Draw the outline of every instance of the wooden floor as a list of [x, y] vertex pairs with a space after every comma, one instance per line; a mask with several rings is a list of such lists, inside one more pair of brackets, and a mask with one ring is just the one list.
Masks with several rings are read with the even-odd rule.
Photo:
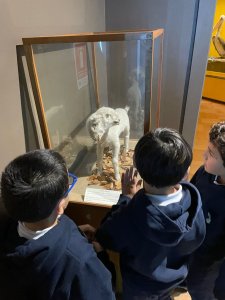
[[[203, 161], [203, 154], [207, 146], [208, 142], [208, 133], [211, 127], [211, 125], [219, 121], [225, 121], [225, 103], [219, 102], [215, 102], [203, 99], [201, 102], [199, 115], [194, 143], [193, 152], [193, 162], [191, 166], [190, 176], [191, 177], [202, 163]], [[192, 300], [188, 293], [186, 293], [176, 297], [174, 297], [174, 300]]]

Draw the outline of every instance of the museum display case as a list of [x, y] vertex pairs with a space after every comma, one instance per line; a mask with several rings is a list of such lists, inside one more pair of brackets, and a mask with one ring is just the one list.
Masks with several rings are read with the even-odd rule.
[[[37, 110], [32, 112], [38, 121], [43, 141], [44, 147], [54, 149], [60, 152], [65, 159], [69, 170], [79, 178], [72, 196], [79, 201], [100, 201], [99, 188], [103, 199], [116, 199], [109, 191], [119, 193], [121, 188], [120, 183], [120, 176], [124, 169], [132, 165], [133, 150], [139, 138], [150, 129], [160, 125], [160, 103], [163, 49], [163, 29], [156, 30], [91, 33], [70, 35], [41, 37], [23, 38], [23, 45], [33, 93], [33, 106]], [[102, 137], [107, 137], [108, 144], [102, 142]], [[112, 138], [109, 142], [109, 132]], [[106, 201], [106, 206], [111, 204]], [[127, 146], [124, 149], [124, 141]], [[114, 158], [118, 156], [118, 162]], [[102, 155], [98, 155], [102, 150]], [[106, 108], [103, 112], [102, 107]], [[103, 145], [101, 149], [99, 145]]]

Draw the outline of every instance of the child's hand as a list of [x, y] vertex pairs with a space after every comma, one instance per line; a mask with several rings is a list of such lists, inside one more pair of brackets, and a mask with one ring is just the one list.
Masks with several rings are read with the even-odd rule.
[[95, 236], [96, 229], [92, 226], [88, 224], [83, 224], [85, 225], [80, 225], [78, 226], [80, 230], [84, 233], [90, 243], [91, 242], [94, 240]]
[[132, 167], [128, 169], [127, 169], [125, 173], [122, 174], [121, 184], [122, 186], [122, 194], [127, 196], [131, 198], [133, 197], [135, 193], [141, 189], [142, 181], [143, 180], [138, 180], [137, 175], [138, 177], [138, 172]]
[[101, 244], [96, 241], [94, 241], [92, 242], [95, 252], [98, 253], [104, 250], [102, 246], [100, 245]]

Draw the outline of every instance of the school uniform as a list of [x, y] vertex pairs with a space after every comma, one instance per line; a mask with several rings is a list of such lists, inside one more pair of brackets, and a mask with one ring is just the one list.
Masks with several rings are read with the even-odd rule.
[[193, 177], [191, 181], [198, 189], [201, 195], [206, 227], [206, 236], [203, 243], [193, 256], [187, 281], [188, 288], [193, 300], [212, 300], [214, 299], [225, 300], [225, 267], [224, 263], [225, 251], [225, 186], [218, 183], [215, 175], [210, 174], [205, 171], [202, 165]]
[[205, 226], [200, 196], [196, 188], [191, 183], [182, 182], [177, 193], [162, 197], [153, 195], [147, 195], [143, 188], [131, 199], [125, 196], [121, 195], [117, 205], [113, 207], [110, 213], [106, 217], [95, 235], [97, 239], [105, 248], [120, 252], [120, 263], [123, 282], [123, 299], [127, 300], [164, 299], [170, 299], [169, 295], [170, 291], [186, 278], [188, 259], [191, 253], [197, 249], [204, 239], [205, 231]]
[[4, 227], [1, 227], [0, 256], [0, 271], [1, 275], [0, 286], [0, 298], [3, 300], [64, 300], [89, 300], [87, 299], [111, 300], [115, 299], [112, 289], [111, 282], [111, 276], [109, 272], [97, 257], [92, 246], [81, 234], [77, 226], [66, 215], [60, 217], [57, 225], [49, 229], [36, 239], [35, 238], [29, 239], [19, 236], [19, 234], [23, 234], [24, 229], [22, 225], [10, 220]]

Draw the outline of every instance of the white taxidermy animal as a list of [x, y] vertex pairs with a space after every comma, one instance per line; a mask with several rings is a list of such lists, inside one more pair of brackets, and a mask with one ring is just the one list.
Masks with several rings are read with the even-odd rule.
[[124, 109], [120, 108], [114, 109], [107, 107], [100, 108], [87, 119], [86, 125], [89, 133], [91, 137], [97, 144], [97, 156], [98, 172], [102, 173], [103, 158], [103, 154], [104, 148], [109, 147], [112, 151], [112, 160], [114, 171], [114, 175], [116, 180], [120, 180], [119, 167], [118, 162], [120, 151], [120, 136], [124, 136], [124, 144], [123, 155], [125, 156], [127, 152], [129, 147], [130, 125], [128, 115], [127, 113], [128, 109], [126, 108]]

